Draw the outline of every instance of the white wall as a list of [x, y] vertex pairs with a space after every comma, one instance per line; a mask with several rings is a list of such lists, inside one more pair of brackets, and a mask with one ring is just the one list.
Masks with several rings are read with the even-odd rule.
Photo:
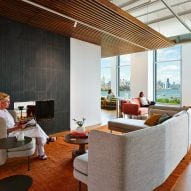
[[76, 125], [72, 119], [74, 118], [78, 119], [78, 120], [85, 116], [86, 120], [84, 126], [89, 126], [101, 123], [101, 114], [100, 101], [101, 91], [100, 93], [101, 85], [100, 81], [101, 79], [101, 71], [100, 73], [101, 67], [101, 49], [99, 46], [95, 45], [75, 39], [71, 38], [70, 43], [70, 67], [71, 65], [70, 72], [70, 123], [71, 129], [75, 129]]
[[182, 44], [182, 106], [187, 105], [191, 105], [191, 74], [191, 51], [190, 53], [191, 47], [191, 43], [185, 43], [187, 44]]
[[137, 53], [131, 54], [131, 90], [131, 97], [138, 97], [140, 91], [143, 91], [146, 97], [148, 97], [148, 52], [139, 52], [141, 53]]

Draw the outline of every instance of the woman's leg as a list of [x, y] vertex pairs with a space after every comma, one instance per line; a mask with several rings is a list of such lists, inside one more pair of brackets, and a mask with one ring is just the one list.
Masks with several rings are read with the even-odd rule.
[[37, 155], [38, 155], [40, 159], [46, 159], [47, 157], [45, 153], [44, 146], [44, 144], [42, 138], [38, 137], [36, 139]]

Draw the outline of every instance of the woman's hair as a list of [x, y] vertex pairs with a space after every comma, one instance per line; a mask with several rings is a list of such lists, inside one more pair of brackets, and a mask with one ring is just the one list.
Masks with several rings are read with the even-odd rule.
[[108, 95], [109, 94], [112, 92], [110, 88], [108, 91]]
[[143, 96], [143, 92], [140, 92], [139, 95], [139, 97], [142, 97]]
[[0, 92], [0, 100], [4, 99], [5, 98], [9, 97], [10, 96], [6, 93], [2, 92]]

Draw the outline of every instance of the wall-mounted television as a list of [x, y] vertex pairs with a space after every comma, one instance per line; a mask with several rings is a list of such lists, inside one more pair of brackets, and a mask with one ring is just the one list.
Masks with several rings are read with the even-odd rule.
[[49, 119], [54, 118], [54, 100], [44, 100], [42, 101], [34, 101], [36, 102], [35, 107], [35, 117], [38, 119]]

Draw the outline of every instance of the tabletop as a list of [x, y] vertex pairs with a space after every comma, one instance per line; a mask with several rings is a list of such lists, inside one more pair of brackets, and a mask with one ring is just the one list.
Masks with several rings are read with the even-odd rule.
[[31, 142], [32, 140], [32, 138], [30, 137], [25, 136], [23, 141], [19, 141], [15, 138], [17, 137], [13, 137], [1, 138], [0, 141], [0, 149], [7, 149], [16, 148], [27, 144]]
[[71, 134], [69, 133], [64, 136], [64, 141], [68, 143], [75, 144], [80, 144], [78, 145], [83, 144], [88, 144], [88, 137], [86, 138], [75, 138], [71, 137]]

